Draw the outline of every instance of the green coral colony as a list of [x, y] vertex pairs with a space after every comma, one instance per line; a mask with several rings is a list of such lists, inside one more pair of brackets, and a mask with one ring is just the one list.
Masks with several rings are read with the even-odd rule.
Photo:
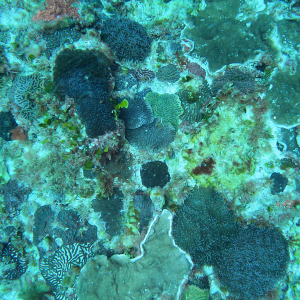
[[300, 153], [300, 99], [299, 78], [300, 10], [298, 1], [229, 1], [131, 0], [54, 0], [26, 1], [0, 1], [0, 298], [7, 300], [109, 300], [178, 299], [193, 300], [224, 299], [278, 299], [300, 300], [300, 184], [299, 175]]

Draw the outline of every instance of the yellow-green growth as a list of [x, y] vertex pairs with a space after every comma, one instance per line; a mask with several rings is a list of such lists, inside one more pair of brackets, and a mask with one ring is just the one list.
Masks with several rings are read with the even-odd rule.
[[119, 110], [121, 108], [128, 108], [128, 102], [125, 98], [122, 102], [116, 105], [116, 110]]
[[87, 160], [84, 166], [85, 169], [87, 170], [91, 170], [92, 166], [93, 168], [93, 163], [89, 160]]
[[207, 290], [203, 290], [193, 285], [190, 285], [185, 291], [184, 293], [183, 300], [209, 300], [209, 291]]
[[148, 104], [152, 107], [153, 112], [155, 116], [161, 118], [163, 123], [169, 123], [174, 126], [175, 129], [177, 129], [179, 121], [179, 117], [183, 112], [183, 108], [181, 107], [181, 103], [179, 98], [177, 95], [173, 94], [159, 94], [155, 92], [151, 92], [146, 95], [145, 99]]

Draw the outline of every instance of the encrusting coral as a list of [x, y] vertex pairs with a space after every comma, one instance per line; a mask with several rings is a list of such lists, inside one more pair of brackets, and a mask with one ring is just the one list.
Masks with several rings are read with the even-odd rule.
[[132, 300], [144, 299], [153, 299], [153, 297], [160, 299], [167, 296], [173, 299], [179, 295], [181, 287], [186, 279], [191, 268], [191, 264], [184, 252], [174, 245], [173, 240], [169, 234], [171, 226], [171, 221], [172, 217], [170, 211], [164, 210], [161, 215], [154, 220], [144, 243], [141, 256], [130, 261], [126, 255], [115, 255], [108, 259], [106, 256], [97, 256], [89, 261], [87, 263], [80, 275], [77, 286], [77, 294], [79, 300], [108, 300], [112, 299], [119, 300], [127, 299], [129, 294]]

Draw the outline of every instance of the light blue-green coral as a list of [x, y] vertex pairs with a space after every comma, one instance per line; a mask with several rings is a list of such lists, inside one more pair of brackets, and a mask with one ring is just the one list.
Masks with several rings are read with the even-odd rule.
[[162, 122], [165, 123], [169, 123], [176, 129], [178, 128], [179, 118], [183, 111], [182, 106], [181, 108], [181, 103], [178, 96], [174, 94], [159, 94], [155, 92], [151, 92], [146, 95], [145, 99], [148, 104], [152, 107], [153, 112], [156, 117], [161, 118]]

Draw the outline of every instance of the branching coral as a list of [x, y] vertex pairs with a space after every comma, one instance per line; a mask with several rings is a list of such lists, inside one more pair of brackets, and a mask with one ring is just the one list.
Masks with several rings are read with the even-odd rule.
[[47, 5], [45, 9], [46, 10], [39, 10], [37, 14], [32, 19], [36, 21], [40, 20], [47, 21], [51, 21], [59, 19], [61, 19], [66, 16], [72, 17], [76, 19], [77, 19], [81, 18], [78, 12], [78, 8], [74, 7], [72, 7], [72, 4], [78, 2], [75, 0], [47, 0]]

